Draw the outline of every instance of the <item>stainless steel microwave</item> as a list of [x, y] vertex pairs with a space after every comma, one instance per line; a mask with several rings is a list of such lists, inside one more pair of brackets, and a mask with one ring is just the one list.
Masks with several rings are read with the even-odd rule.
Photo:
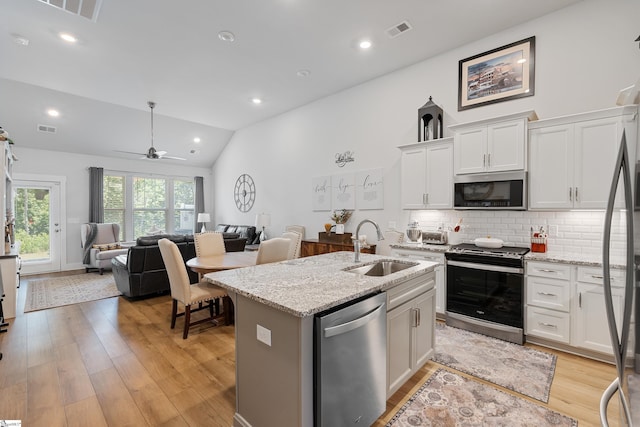
[[527, 210], [527, 174], [523, 171], [516, 172], [499, 172], [483, 174], [460, 175], [454, 176], [454, 209], [497, 210]]

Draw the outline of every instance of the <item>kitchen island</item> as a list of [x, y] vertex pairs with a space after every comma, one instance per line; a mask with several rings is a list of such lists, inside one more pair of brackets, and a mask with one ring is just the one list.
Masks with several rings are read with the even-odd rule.
[[[207, 274], [205, 279], [225, 288], [235, 305], [236, 351], [236, 412], [233, 425], [238, 427], [261, 426], [314, 426], [314, 316], [364, 297], [403, 286], [412, 281], [434, 293], [433, 269], [437, 263], [414, 260], [408, 268], [385, 276], [377, 277], [353, 273], [344, 270], [393, 258], [362, 253], [360, 263], [355, 264], [353, 252], [338, 252], [258, 266]], [[434, 314], [424, 315], [423, 325], [433, 329]], [[401, 263], [409, 263], [405, 260], [397, 261]]]

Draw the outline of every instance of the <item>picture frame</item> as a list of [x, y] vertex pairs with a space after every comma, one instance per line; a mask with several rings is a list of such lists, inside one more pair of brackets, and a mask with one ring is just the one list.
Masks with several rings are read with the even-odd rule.
[[463, 59], [459, 61], [458, 111], [534, 95], [535, 89], [535, 35], [528, 38], [476, 55]]

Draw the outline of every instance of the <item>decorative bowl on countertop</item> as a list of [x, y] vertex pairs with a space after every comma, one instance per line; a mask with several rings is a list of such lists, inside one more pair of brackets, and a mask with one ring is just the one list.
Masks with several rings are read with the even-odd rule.
[[504, 245], [504, 241], [502, 239], [487, 237], [485, 238], [477, 238], [474, 240], [474, 244], [479, 247], [488, 248], [500, 248]]

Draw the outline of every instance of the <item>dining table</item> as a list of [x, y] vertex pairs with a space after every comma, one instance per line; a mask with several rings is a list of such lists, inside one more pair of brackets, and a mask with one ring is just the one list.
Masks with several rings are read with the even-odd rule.
[[[193, 271], [201, 275], [213, 272], [240, 268], [252, 266], [256, 265], [257, 255], [257, 251], [240, 251], [236, 252], [226, 252], [222, 254], [197, 257], [187, 260], [186, 265]], [[233, 306], [231, 300], [228, 296], [223, 298], [223, 312], [225, 324], [229, 325], [234, 323]]]

